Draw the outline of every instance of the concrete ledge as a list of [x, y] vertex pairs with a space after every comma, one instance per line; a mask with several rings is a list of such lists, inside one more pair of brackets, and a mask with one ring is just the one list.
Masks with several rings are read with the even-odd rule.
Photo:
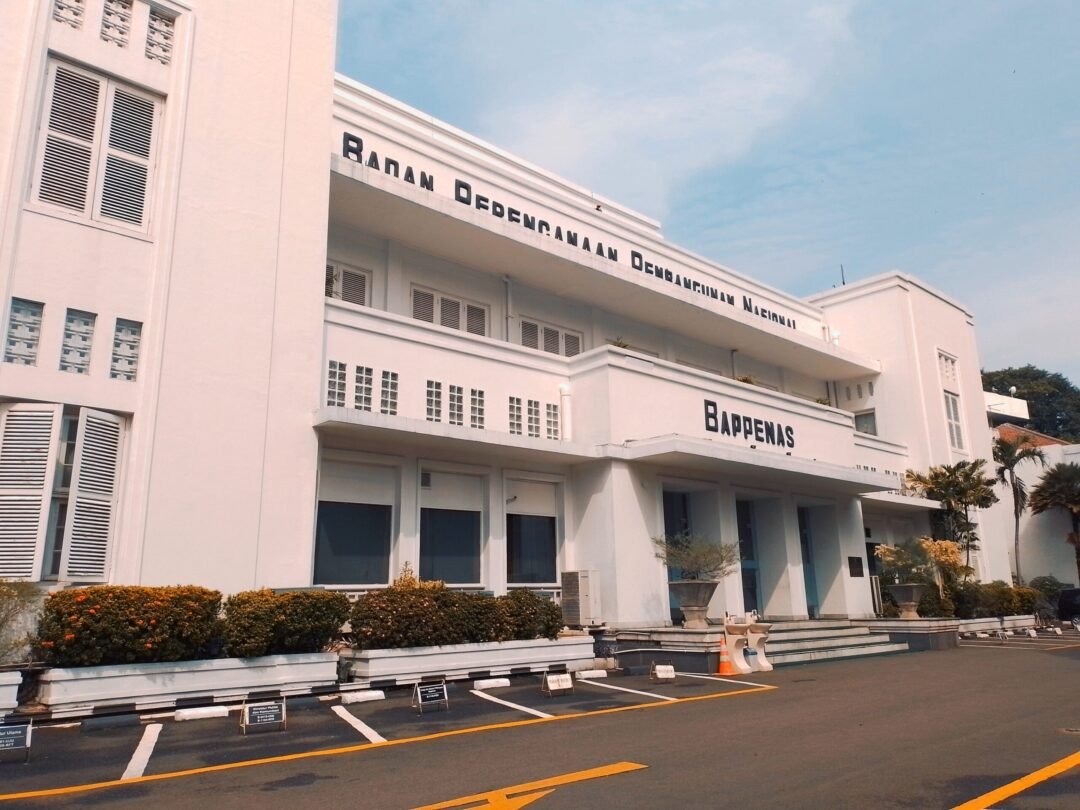
[[509, 678], [491, 678], [487, 679], [482, 679], [474, 681], [473, 685], [473, 689], [482, 691], [487, 689], [509, 687], [510, 683]]
[[385, 699], [385, 693], [381, 690], [359, 690], [350, 692], [343, 692], [341, 695], [341, 704], [349, 704], [379, 700]]
[[178, 709], [174, 714], [174, 720], [178, 722], [194, 720], [227, 717], [230, 709], [226, 706], [210, 706], [206, 707], [185, 709]]

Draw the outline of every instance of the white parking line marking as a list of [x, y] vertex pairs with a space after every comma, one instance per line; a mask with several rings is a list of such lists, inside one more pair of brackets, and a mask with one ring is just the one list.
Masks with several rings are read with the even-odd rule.
[[691, 673], [678, 672], [677, 675], [682, 676], [724, 682], [740, 685], [762, 687], [766, 687], [769, 685], [745, 681], [737, 680], [715, 676]]
[[120, 780], [128, 780], [143, 776], [144, 772], [162, 729], [162, 723], [152, 723], [145, 727], [144, 733]]
[[387, 742], [385, 738], [342, 706], [339, 705], [331, 707], [331, 710], [356, 730], [370, 742], [374, 743]]
[[666, 701], [677, 701], [680, 699], [663, 695], [613, 685], [609, 683], [603, 683], [589, 679], [582, 679], [582, 682], [599, 687], [650, 697]]
[[473, 689], [470, 693], [486, 700], [512, 708], [540, 718], [550, 718], [552, 715], [493, 696], [482, 691]]

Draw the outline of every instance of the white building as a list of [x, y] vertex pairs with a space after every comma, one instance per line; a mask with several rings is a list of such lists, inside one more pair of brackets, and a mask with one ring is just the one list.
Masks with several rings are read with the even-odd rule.
[[[317, 584], [354, 591], [385, 585], [407, 561], [423, 576], [496, 592], [519, 586], [555, 591], [562, 570], [598, 571], [604, 619], [618, 626], [669, 622], [666, 574], [649, 538], [685, 527], [743, 548], [743, 567], [717, 590], [713, 615], [755, 608], [771, 617], [872, 615], [867, 544], [902, 539], [925, 529], [926, 502], [895, 494], [903, 470], [991, 455], [971, 313], [910, 275], [893, 272], [802, 300], [666, 242], [657, 223], [334, 72], [334, 0], [265, 3], [252, 0], [11, 0], [0, 5], [0, 326], [5, 338], [0, 378], [0, 576], [64, 583], [197, 583], [228, 590]], [[1010, 531], [984, 525], [980, 576], [1008, 579]]]

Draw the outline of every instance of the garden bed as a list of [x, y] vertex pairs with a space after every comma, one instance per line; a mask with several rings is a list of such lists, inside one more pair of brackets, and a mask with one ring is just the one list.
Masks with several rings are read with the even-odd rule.
[[337, 653], [301, 653], [244, 658], [230, 658], [161, 663], [123, 664], [51, 669], [41, 673], [35, 702], [56, 714], [91, 707], [133, 706], [137, 710], [174, 706], [179, 701], [195, 700], [204, 702], [238, 700], [258, 692], [305, 693], [319, 687], [332, 687], [337, 683]]
[[346, 650], [341, 653], [342, 660], [349, 662], [349, 680], [366, 685], [387, 686], [413, 684], [425, 679], [442, 677], [451, 680], [547, 671], [553, 667], [573, 671], [590, 668], [593, 663], [593, 638], [585, 632], [581, 635], [564, 636], [555, 640], [540, 639], [393, 649], [361, 650]]

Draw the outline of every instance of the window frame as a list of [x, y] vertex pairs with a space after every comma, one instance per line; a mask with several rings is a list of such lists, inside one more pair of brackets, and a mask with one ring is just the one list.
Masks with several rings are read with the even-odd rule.
[[[554, 324], [529, 316], [522, 315], [518, 317], [518, 346], [547, 354], [568, 358], [578, 356], [585, 351], [583, 332]], [[559, 352], [551, 352], [545, 348], [544, 330], [551, 330], [558, 334]], [[527, 345], [525, 341], [525, 329], [527, 323], [537, 328], [537, 346]], [[567, 353], [566, 341], [568, 336], [574, 338], [578, 341], [578, 351], [572, 355]]]
[[[146, 90], [105, 73], [81, 67], [59, 57], [49, 56], [41, 102], [36, 123], [36, 142], [33, 154], [33, 167], [26, 207], [34, 212], [142, 238], [148, 238], [153, 224], [154, 189], [156, 178], [165, 97]], [[99, 86], [92, 139], [88, 142], [69, 136], [62, 138], [65, 142], [90, 147], [90, 162], [85, 200], [82, 210], [40, 198], [49, 136], [66, 135], [50, 128], [52, 105], [55, 93], [57, 72], [61, 69], [97, 82]], [[126, 220], [106, 215], [101, 212], [108, 156], [118, 154], [123, 159], [146, 167], [146, 181], [143, 187], [142, 222], [137, 225]], [[117, 90], [150, 102], [153, 106], [147, 158], [109, 146], [113, 123], [111, 119]]]

